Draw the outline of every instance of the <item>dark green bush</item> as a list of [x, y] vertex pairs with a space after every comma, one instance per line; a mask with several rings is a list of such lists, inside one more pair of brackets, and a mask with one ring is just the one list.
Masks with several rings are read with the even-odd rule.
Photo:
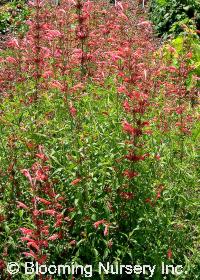
[[[152, 0], [150, 6], [150, 15], [152, 21], [153, 21], [156, 30], [159, 35], [165, 35], [170, 33], [170, 30], [173, 24], [187, 19], [192, 19], [194, 23], [196, 29], [200, 29], [200, 1], [198, 0]], [[175, 35], [179, 34], [181, 31], [181, 29], [177, 29]]]
[[17, 1], [6, 1], [10, 3], [0, 7], [0, 34], [5, 34], [10, 31], [18, 30], [23, 31], [24, 27], [25, 29], [25, 25], [24, 23], [27, 17], [29, 12], [28, 11], [27, 5], [26, 5], [24, 0], [19, 1], [15, 0]]

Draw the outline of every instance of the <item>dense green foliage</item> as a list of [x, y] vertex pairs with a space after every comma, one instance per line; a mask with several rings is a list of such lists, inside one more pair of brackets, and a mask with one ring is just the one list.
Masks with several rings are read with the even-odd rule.
[[[198, 159], [195, 147], [198, 141], [199, 127], [194, 128], [191, 137], [185, 137], [184, 150], [184, 160], [181, 164], [179, 141], [176, 131], [164, 134], [158, 131], [155, 125], [153, 134], [146, 137], [147, 144], [151, 156], [146, 163], [141, 163], [139, 168], [142, 174], [135, 182], [135, 191], [137, 195], [134, 200], [125, 200], [118, 195], [118, 191], [124, 189], [128, 182], [118, 176], [123, 167], [118, 160], [126, 148], [126, 137], [122, 132], [117, 116], [116, 97], [116, 89], [111, 80], [107, 83], [108, 89], [88, 85], [87, 94], [80, 103], [78, 109], [82, 124], [79, 134], [71, 134], [75, 127], [75, 123], [71, 123], [62, 99], [62, 95], [52, 91], [49, 96], [45, 92], [37, 105], [28, 105], [21, 102], [24, 93], [20, 85], [16, 88], [16, 97], [11, 101], [5, 99], [1, 106], [3, 113], [0, 126], [1, 132], [1, 156], [0, 160], [2, 173], [1, 183], [3, 194], [0, 206], [1, 214], [9, 219], [2, 224], [1, 245], [1, 252], [8, 248], [8, 261], [19, 260], [23, 263], [22, 255], [18, 260], [19, 250], [24, 250], [24, 245], [19, 242], [20, 233], [16, 231], [17, 227], [31, 227], [31, 221], [25, 210], [16, 210], [13, 214], [12, 209], [16, 209], [15, 200], [18, 191], [22, 193], [19, 198], [23, 201], [29, 199], [30, 195], [27, 191], [27, 183], [18, 170], [24, 167], [29, 167], [33, 161], [30, 156], [34, 154], [31, 144], [35, 146], [41, 143], [45, 144], [50, 161], [52, 178], [55, 182], [56, 191], [67, 194], [66, 208], [75, 206], [75, 210], [68, 214], [73, 223], [65, 223], [66, 236], [62, 242], [50, 246], [51, 263], [59, 264], [65, 261], [83, 264], [92, 263], [95, 267], [99, 261], [120, 262], [124, 264], [135, 263], [155, 264], [158, 268], [153, 279], [160, 280], [160, 272], [161, 260], [167, 264], [181, 264], [185, 266], [184, 271], [188, 270], [188, 275], [182, 275], [179, 279], [198, 279], [199, 271], [198, 257], [199, 259], [198, 244], [199, 233], [198, 224], [198, 188], [196, 183], [198, 179], [197, 169]], [[79, 159], [79, 152], [84, 156], [82, 169], [88, 172], [84, 182], [88, 193], [84, 208], [84, 218], [80, 203], [82, 192], [82, 184], [74, 186], [70, 185], [72, 178], [76, 178], [78, 170], [77, 163]], [[103, 237], [103, 225], [97, 232], [91, 224], [100, 219], [106, 219], [112, 223], [109, 236]], [[164, 184], [162, 196], [156, 203], [155, 207], [143, 202], [140, 197], [155, 197], [160, 184]], [[13, 184], [8, 180], [7, 169], [10, 163], [16, 160], [15, 168], [16, 189], [13, 189]], [[166, 256], [169, 245], [172, 249], [174, 261], [167, 260]], [[125, 276], [105, 276], [105, 280], [118, 280]], [[161, 161], [155, 161], [153, 156], [159, 153], [161, 157]], [[68, 240], [76, 240], [77, 246], [68, 244]], [[21, 275], [14, 278], [27, 280], [26, 276]], [[121, 107], [119, 118], [125, 118]], [[160, 114], [152, 111], [152, 117]], [[92, 279], [99, 279], [96, 273]], [[163, 102], [161, 96], [159, 102]], [[175, 279], [171, 275], [169, 279]]]
[[155, 25], [155, 28], [158, 34], [161, 35], [165, 34], [170, 33], [170, 29], [172, 28], [173, 24], [178, 24], [179, 22], [179, 27], [174, 30], [173, 28], [173, 32], [176, 34], [180, 33], [182, 29], [181, 26], [184, 23], [186, 23], [194, 26], [195, 30], [200, 28], [200, 2], [197, 0], [152, 0], [151, 3], [150, 9], [151, 15], [151, 19]]
[[26, 5], [24, 0], [16, 1], [18, 0], [14, 1], [13, 1], [1, 7], [0, 8], [0, 34], [5, 34], [10, 31], [13, 31], [18, 30], [22, 31], [27, 27], [23, 24], [26, 19], [28, 15], [28, 10], [27, 5]]
[[[150, 18], [154, 24], [154, 28], [158, 35], [163, 37], [164, 40], [168, 39], [165, 43], [164, 48], [170, 44], [172, 46], [176, 49], [177, 53], [181, 53], [186, 55], [185, 50], [190, 50], [192, 56], [190, 61], [191, 67], [191, 71], [187, 79], [188, 87], [190, 87], [192, 80], [192, 75], [200, 75], [200, 67], [199, 63], [200, 59], [200, 55], [199, 34], [198, 29], [200, 29], [200, 2], [197, 0], [152, 0], [150, 6]], [[177, 62], [176, 54], [175, 53], [174, 62], [175, 66]], [[199, 86], [199, 82], [197, 82], [197, 86]]]

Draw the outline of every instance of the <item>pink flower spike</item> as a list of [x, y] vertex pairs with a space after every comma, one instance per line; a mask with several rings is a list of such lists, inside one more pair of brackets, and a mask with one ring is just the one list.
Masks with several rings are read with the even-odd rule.
[[77, 185], [81, 180], [81, 178], [78, 178], [74, 180], [71, 182], [71, 185]]
[[45, 71], [42, 75], [43, 78], [45, 79], [49, 78], [53, 76], [53, 72], [49, 70], [47, 71]]
[[141, 135], [141, 131], [137, 128], [134, 128], [131, 124], [126, 121], [123, 121], [122, 124], [124, 132], [126, 132], [131, 135], [137, 135], [137, 136]]
[[17, 201], [18, 205], [16, 206], [19, 208], [21, 208], [29, 210], [28, 205], [27, 207], [24, 203]]
[[35, 179], [38, 181], [44, 181], [48, 180], [48, 176], [45, 172], [44, 174], [44, 170], [40, 169], [36, 171], [36, 175]]
[[77, 111], [75, 107], [71, 106], [70, 109], [70, 113], [72, 117], [75, 117], [77, 113]]
[[40, 265], [46, 262], [47, 258], [47, 255], [43, 255], [40, 259], [37, 260]]
[[19, 44], [17, 39], [15, 38], [12, 39], [7, 42], [7, 47], [13, 48], [11, 47], [15, 48], [19, 48]]
[[29, 242], [35, 242], [35, 240], [28, 237], [22, 237], [20, 238], [22, 242], [28, 241]]
[[129, 170], [126, 170], [123, 172], [124, 176], [129, 177], [127, 178], [131, 179], [135, 177], [138, 176], [138, 172]]
[[97, 228], [98, 230], [99, 225], [106, 223], [106, 220], [102, 219], [103, 220], [100, 220], [96, 222], [93, 224], [96, 230]]
[[28, 169], [24, 169], [22, 170], [21, 171], [21, 172], [24, 176], [28, 178], [31, 184], [31, 186], [33, 186], [33, 182], [32, 178]]
[[23, 254], [27, 257], [32, 257], [36, 260], [37, 259], [37, 255], [32, 251], [28, 252], [24, 252], [21, 254]]
[[24, 228], [20, 228], [20, 232], [21, 230], [22, 234], [27, 235], [32, 235], [33, 234], [33, 230], [31, 229]]
[[50, 210], [46, 210], [42, 211], [42, 213], [47, 214], [51, 216], [54, 216], [56, 213], [56, 211], [52, 209]]
[[76, 245], [76, 240], [73, 240], [69, 242], [69, 245], [74, 246]]
[[44, 161], [44, 162], [48, 160], [47, 156], [45, 154], [41, 153], [37, 153], [36, 156], [37, 157]]
[[47, 34], [47, 39], [51, 40], [57, 37], [61, 37], [63, 35], [57, 30], [48, 30], [46, 36]]
[[58, 234], [54, 234], [47, 239], [53, 241], [59, 238], [59, 235]]
[[17, 62], [15, 58], [9, 56], [9, 57], [6, 58], [6, 61], [13, 64], [16, 64]]
[[62, 90], [63, 88], [62, 84], [58, 81], [54, 80], [56, 81], [51, 82], [51, 87], [53, 88]]
[[51, 205], [51, 202], [50, 202], [45, 199], [38, 197], [35, 198], [40, 202], [45, 204], [46, 205]]
[[40, 250], [39, 246], [37, 245], [35, 241], [31, 242], [28, 242], [27, 245], [29, 248], [31, 247], [35, 249], [36, 249], [37, 252], [41, 251]]
[[169, 248], [167, 252], [167, 256], [168, 260], [171, 260], [173, 256], [171, 248]]
[[156, 196], [156, 200], [157, 199], [161, 198], [161, 193], [159, 191]]
[[107, 223], [105, 226], [104, 232], [104, 236], [107, 236], [109, 233], [109, 225]]

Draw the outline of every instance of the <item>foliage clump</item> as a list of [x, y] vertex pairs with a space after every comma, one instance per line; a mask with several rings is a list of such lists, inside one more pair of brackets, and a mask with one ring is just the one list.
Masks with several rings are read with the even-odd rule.
[[167, 36], [173, 32], [176, 36], [182, 31], [181, 24], [179, 24], [179, 28], [171, 29], [173, 24], [177, 24], [183, 21], [191, 25], [191, 21], [195, 29], [200, 29], [200, 2], [197, 0], [152, 0], [150, 6], [151, 20], [153, 21], [156, 30], [159, 35], [163, 35]]
[[[14, 0], [16, 1], [6, 1], [10, 3], [0, 6], [0, 34], [4, 34], [17, 30], [19, 31], [23, 31], [26, 27], [24, 23], [29, 14], [27, 5], [26, 5], [24, 0], [19, 0], [21, 1]], [[4, 3], [0, 3], [0, 5], [2, 4]]]

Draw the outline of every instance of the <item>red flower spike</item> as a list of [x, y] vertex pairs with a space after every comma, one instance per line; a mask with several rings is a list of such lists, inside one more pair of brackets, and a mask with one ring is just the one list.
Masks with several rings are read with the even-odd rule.
[[75, 107], [71, 106], [70, 105], [70, 110], [69, 108], [71, 116], [74, 117], [77, 115], [77, 111]]
[[74, 246], [76, 245], [76, 240], [73, 240], [69, 242], [69, 245]]
[[38, 197], [36, 197], [36, 200], [40, 202], [45, 204], [46, 205], [50, 205], [53, 204], [49, 201], [48, 201], [45, 199]]
[[33, 234], [33, 230], [25, 228], [20, 228], [20, 232], [21, 230], [22, 234], [27, 235], [32, 235]]
[[52, 216], [54, 216], [56, 213], [56, 211], [52, 209], [53, 210], [46, 210], [42, 211], [42, 213]]
[[167, 256], [168, 260], [171, 260], [173, 256], [173, 254], [171, 248], [169, 248], [167, 252]]
[[33, 257], [36, 261], [37, 259], [37, 255], [32, 251], [28, 252], [24, 252], [21, 254], [23, 254], [27, 257]]
[[47, 257], [48, 256], [44, 255], [42, 257], [37, 260], [40, 265], [41, 265], [46, 262], [47, 258]]
[[29, 210], [28, 206], [21, 202], [17, 201], [17, 205], [18, 203], [17, 207], [20, 208], [21, 208]]
[[54, 234], [47, 239], [48, 240], [49, 240], [53, 241], [59, 239], [59, 234]]
[[123, 172], [124, 176], [129, 177], [127, 178], [131, 179], [135, 177], [138, 176], [138, 172], [133, 171], [129, 170], [126, 170]]
[[161, 198], [161, 193], [159, 191], [156, 196], [156, 200], [157, 199]]
[[35, 241], [33, 242], [28, 242], [27, 245], [30, 249], [31, 247], [35, 249], [36, 249], [37, 252], [41, 251], [40, 250], [39, 246], [37, 245]]
[[109, 233], [109, 225], [107, 223], [105, 226], [104, 232], [104, 236], [107, 236]]
[[47, 156], [45, 154], [41, 153], [37, 153], [36, 156], [37, 157], [44, 161], [44, 162], [48, 160]]
[[123, 199], [128, 200], [132, 200], [134, 198], [134, 194], [130, 192], [120, 192], [120, 197]]
[[106, 223], [106, 220], [102, 219], [103, 220], [100, 220], [96, 222], [93, 224], [96, 229], [98, 229], [98, 227], [102, 224]]
[[124, 131], [131, 135], [135, 135], [136, 133], [136, 129], [130, 124], [126, 121], [123, 121], [122, 123], [123, 129]]
[[78, 178], [74, 180], [71, 182], [71, 185], [77, 185], [81, 180], [81, 178]]

